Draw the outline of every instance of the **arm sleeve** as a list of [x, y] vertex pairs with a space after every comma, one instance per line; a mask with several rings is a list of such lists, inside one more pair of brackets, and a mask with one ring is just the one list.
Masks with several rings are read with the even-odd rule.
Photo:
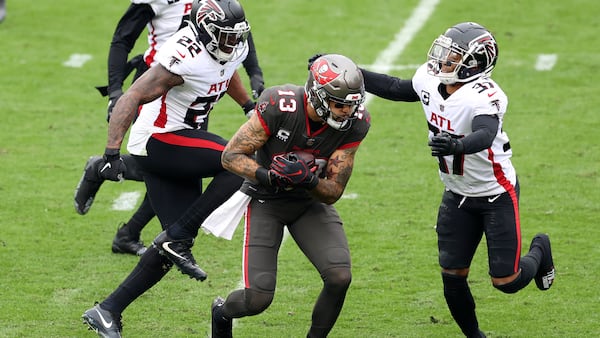
[[461, 140], [463, 144], [465, 154], [470, 154], [478, 152], [491, 146], [498, 130], [499, 122], [497, 115], [476, 115], [472, 121], [472, 133], [465, 137]]
[[246, 59], [242, 62], [248, 76], [249, 77], [255, 74], [263, 76], [262, 70], [259, 65], [256, 50], [255, 45], [253, 41], [252, 32], [248, 36], [248, 42], [249, 50]]
[[118, 90], [122, 90], [123, 83], [128, 74], [126, 65], [128, 56], [145, 27], [147, 23], [151, 21], [155, 14], [149, 4], [131, 4], [120, 20], [114, 32], [110, 47], [108, 58], [108, 94]]
[[385, 99], [396, 101], [415, 102], [420, 100], [412, 85], [412, 80], [403, 80], [399, 78], [366, 70], [361, 68], [363, 74], [365, 85], [365, 90], [368, 92]]

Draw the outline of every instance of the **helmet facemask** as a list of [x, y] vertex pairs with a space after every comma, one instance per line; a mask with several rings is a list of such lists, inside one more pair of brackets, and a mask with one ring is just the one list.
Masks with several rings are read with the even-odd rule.
[[233, 60], [241, 56], [247, 47], [246, 40], [250, 31], [250, 27], [248, 23], [245, 19], [245, 15], [243, 9], [237, 0], [194, 0], [190, 17], [190, 21], [199, 41], [203, 43], [210, 54], [215, 60], [223, 64]]
[[245, 42], [246, 41], [251, 27], [245, 21], [243, 22], [236, 23], [234, 27], [220, 27], [214, 23], [209, 23], [204, 25], [204, 29], [210, 37], [210, 42], [206, 43], [206, 48], [217, 61], [224, 63], [235, 59], [241, 56], [246, 47]]
[[[498, 53], [497, 45], [492, 35], [482, 27], [476, 24], [468, 23], [470, 25], [464, 32], [455, 27], [463, 27], [468, 24], [460, 24], [448, 30], [445, 35], [440, 35], [433, 43], [428, 53], [429, 66], [428, 69], [429, 73], [439, 78], [443, 84], [453, 84], [459, 82], [466, 83], [483, 76], [490, 76], [495, 65]], [[453, 65], [452, 71], [446, 70]]]
[[[305, 87], [308, 99], [318, 116], [332, 128], [343, 131], [349, 129], [352, 124], [352, 120], [356, 119], [358, 110], [360, 106], [364, 101], [364, 86], [362, 74], [356, 65], [349, 59], [343, 56], [333, 54], [323, 56], [314, 61], [309, 71], [309, 76]], [[336, 108], [342, 108], [345, 106], [350, 106], [351, 112], [347, 117], [338, 117], [330, 108], [330, 103], [334, 104]]]

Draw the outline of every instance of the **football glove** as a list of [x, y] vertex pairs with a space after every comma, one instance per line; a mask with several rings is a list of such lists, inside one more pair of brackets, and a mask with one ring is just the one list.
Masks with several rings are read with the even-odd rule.
[[255, 175], [259, 183], [263, 186], [272, 190], [272, 192], [276, 192], [280, 190], [287, 190], [291, 189], [291, 187], [288, 180], [280, 175], [272, 169], [267, 169], [263, 167], [260, 167], [256, 170]]
[[284, 179], [291, 186], [300, 187], [308, 189], [312, 189], [316, 187], [319, 180], [313, 171], [317, 167], [312, 168], [302, 159], [296, 156], [287, 156], [278, 155], [273, 158], [270, 168], [272, 170]]
[[109, 94], [109, 98], [107, 112], [107, 117], [106, 119], [108, 123], [112, 114], [112, 112], [117, 101], [122, 95], [123, 94], [122, 90], [115, 90]]
[[250, 87], [251, 85], [253, 99], [257, 99], [264, 90], [265, 89], [264, 84], [264, 80], [262, 74], [253, 74], [250, 78]]
[[431, 153], [433, 157], [452, 155], [460, 154], [464, 152], [464, 146], [461, 140], [456, 138], [451, 137], [451, 135], [445, 132], [439, 134], [432, 137], [428, 144], [431, 148]]
[[124, 174], [126, 170], [126, 165], [121, 157], [118, 149], [109, 149], [107, 148], [103, 157], [103, 163], [100, 164], [99, 174], [105, 179], [119, 182], [124, 180]]

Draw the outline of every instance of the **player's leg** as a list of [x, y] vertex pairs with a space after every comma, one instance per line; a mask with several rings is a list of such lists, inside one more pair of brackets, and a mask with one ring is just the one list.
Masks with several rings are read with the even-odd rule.
[[469, 206], [473, 201], [447, 191], [443, 195], [441, 204], [439, 209], [436, 230], [438, 238], [439, 263], [442, 268], [442, 278], [445, 299], [451, 314], [463, 333], [468, 337], [484, 337], [485, 335], [480, 331], [475, 310], [476, 306], [467, 281], [469, 268], [483, 233], [483, 228], [480, 223], [479, 216], [468, 211]]
[[264, 311], [271, 304], [275, 292], [277, 272], [277, 257], [283, 236], [284, 222], [278, 220], [290, 215], [286, 210], [286, 205], [272, 200], [258, 201], [254, 199], [250, 202], [245, 218], [242, 276], [244, 288], [231, 292], [224, 301], [217, 299], [212, 308], [212, 337], [231, 337], [232, 319], [256, 315]]
[[126, 253], [140, 256], [145, 252], [146, 248], [140, 238], [142, 229], [154, 218], [155, 214], [147, 194], [146, 193], [142, 202], [131, 218], [118, 229], [112, 243], [112, 251], [115, 253]]
[[1, 23], [4, 19], [6, 15], [6, 7], [5, 0], [0, 0], [0, 21]]
[[[551, 269], [552, 280], [546, 279], [546, 289], [542, 281], [542, 290], [548, 289], [551, 285], [554, 273], [549, 238], [541, 233], [534, 238], [527, 254], [521, 257], [521, 229], [519, 213], [519, 188], [518, 184], [514, 187], [491, 202], [486, 203], [489, 209], [485, 217], [485, 229], [487, 241], [490, 270], [490, 274], [494, 287], [505, 293], [515, 293], [529, 284], [534, 277], [538, 283], [538, 275], [543, 276]], [[543, 272], [538, 274], [538, 270]], [[549, 258], [550, 263], [546, 262]], [[540, 269], [543, 264], [544, 268]]]
[[312, 324], [306, 337], [326, 337], [333, 328], [342, 309], [347, 291], [351, 282], [351, 259], [347, 240], [341, 219], [333, 206], [315, 202], [311, 207], [288, 228], [291, 235], [303, 252], [319, 272], [323, 282], [323, 286], [315, 304], [312, 315]]
[[[74, 195], [74, 205], [77, 213], [84, 215], [88, 212], [92, 205], [98, 191], [105, 180], [100, 174], [100, 167], [104, 162], [102, 156], [91, 156], [87, 161], [84, 167], [83, 173], [76, 187]], [[132, 157], [130, 154], [123, 154], [122, 158], [125, 164], [126, 168], [124, 175], [125, 180], [143, 181], [143, 171]]]

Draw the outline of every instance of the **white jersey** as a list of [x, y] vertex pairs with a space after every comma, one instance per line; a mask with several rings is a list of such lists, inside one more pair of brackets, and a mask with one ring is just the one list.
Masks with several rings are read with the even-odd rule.
[[182, 23], [183, 17], [191, 12], [192, 4], [192, 0], [130, 0], [134, 4], [148, 4], [155, 13], [155, 17], [147, 24], [148, 37], [148, 48], [144, 54], [144, 60], [149, 67], [156, 63], [155, 56], [160, 47], [166, 42], [168, 38], [178, 30]]
[[450, 155], [439, 158], [440, 177], [447, 190], [466, 196], [473, 197], [491, 196], [503, 193], [516, 184], [516, 173], [510, 159], [512, 155], [507, 134], [502, 129], [503, 119], [507, 109], [508, 98], [498, 85], [490, 78], [484, 77], [468, 83], [464, 85], [445, 100], [438, 90], [440, 83], [439, 79], [427, 73], [427, 64], [423, 64], [416, 72], [412, 80], [414, 90], [419, 95], [429, 127], [429, 139], [437, 132], [445, 132], [462, 138], [472, 133], [472, 121], [475, 116], [482, 115], [496, 115], [499, 120], [499, 128], [491, 147], [472, 154]]
[[246, 57], [248, 52], [247, 42], [244, 50], [240, 57], [224, 64], [220, 64], [211, 57], [203, 44], [197, 41], [192, 29], [189, 25], [176, 33], [161, 47], [156, 56], [157, 62], [171, 72], [180, 76], [185, 80], [183, 84], [172, 88], [164, 95], [153, 101], [141, 106], [138, 117], [131, 129], [127, 149], [131, 154], [146, 156], [146, 144], [152, 134], [157, 133], [165, 133], [185, 129], [197, 129], [202, 127], [214, 105], [226, 92], [231, 78], [238, 67]]

